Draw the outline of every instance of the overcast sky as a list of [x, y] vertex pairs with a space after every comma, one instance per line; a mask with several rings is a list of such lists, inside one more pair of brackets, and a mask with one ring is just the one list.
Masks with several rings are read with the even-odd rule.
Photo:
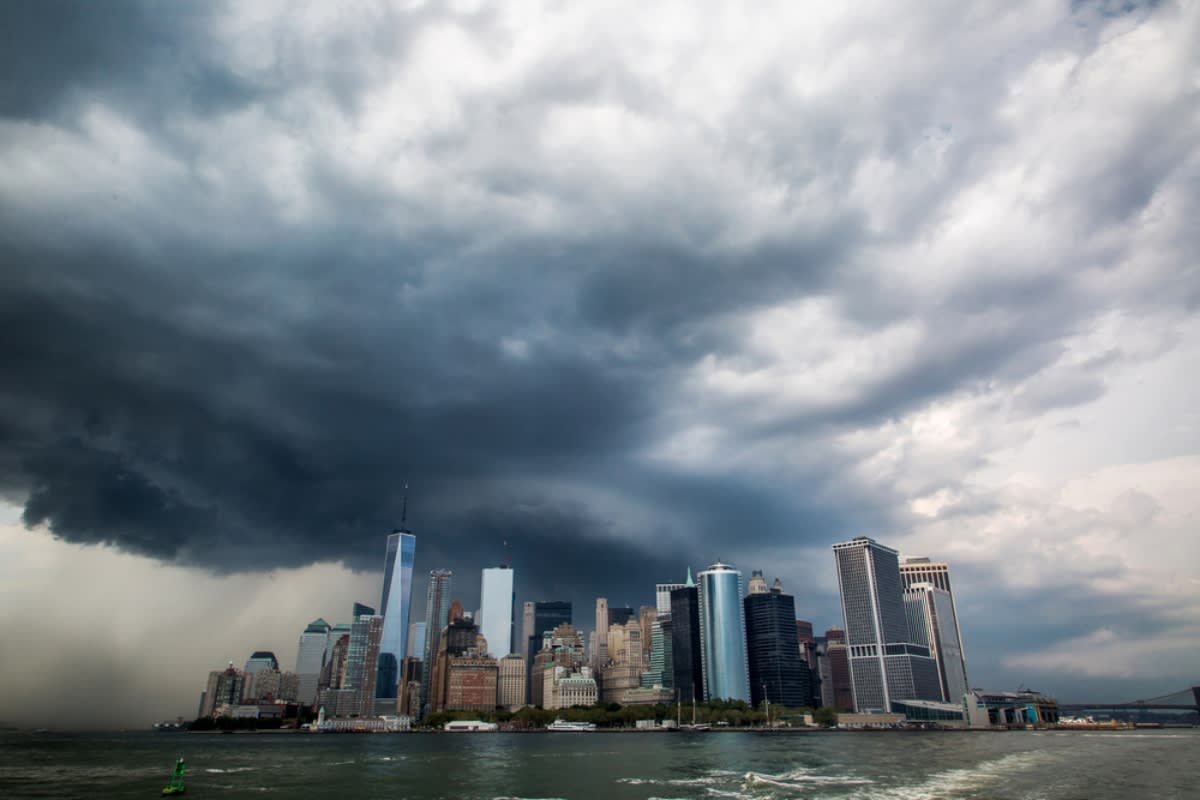
[[293, 668], [297, 634], [311, 618], [347, 621], [352, 600], [378, 604], [385, 536], [399, 521], [406, 482], [419, 571], [455, 569], [454, 595], [475, 608], [480, 568], [513, 556], [519, 599], [571, 599], [585, 628], [597, 594], [617, 604], [651, 603], [654, 585], [721, 559], [780, 578], [819, 631], [841, 622], [830, 544], [858, 535], [951, 563], [973, 686], [1036, 687], [1069, 699], [1133, 700], [1200, 683], [1200, 268], [1200, 3], [1082, 2], [480, 4], [254, 3], [0, 3], [0, 665], [6, 692], [0, 722], [129, 725], [194, 713], [207, 672], [265, 647]]

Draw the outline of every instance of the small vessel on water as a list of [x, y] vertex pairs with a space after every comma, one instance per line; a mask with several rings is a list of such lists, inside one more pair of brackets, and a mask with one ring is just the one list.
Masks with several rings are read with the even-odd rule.
[[184, 794], [185, 790], [184, 780], [185, 766], [185, 762], [183, 758], [179, 758], [175, 765], [173, 773], [166, 787], [162, 789], [161, 796], [171, 796]]
[[559, 732], [591, 732], [596, 730], [596, 724], [588, 722], [579, 722], [556, 719], [554, 722], [546, 726], [546, 731]]

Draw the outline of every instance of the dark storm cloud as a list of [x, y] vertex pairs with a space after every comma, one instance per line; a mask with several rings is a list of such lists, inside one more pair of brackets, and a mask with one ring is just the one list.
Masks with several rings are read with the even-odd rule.
[[[586, 600], [603, 590], [620, 602], [648, 601], [650, 585], [717, 558], [751, 562], [775, 546], [818, 547], [860, 532], [884, 537], [910, 521], [905, 490], [855, 472], [864, 456], [837, 448], [836, 437], [883, 426], [938, 400], [996, 383], [1013, 388], [1056, 363], [1063, 338], [1115, 302], [1077, 285], [1071, 252], [970, 253], [974, 275], [913, 290], [874, 263], [883, 248], [912, 246], [905, 272], [923, 271], [922, 238], [935, 236], [959, 190], [1005, 157], [1021, 126], [992, 119], [1033, 52], [978, 53], [964, 72], [914, 58], [908, 83], [874, 69], [857, 95], [797, 91], [793, 65], [750, 71], [729, 121], [677, 121], [673, 80], [648, 80], [634, 59], [555, 43], [532, 70], [504, 82], [487, 60], [522, 46], [492, 15], [366, 8], [303, 29], [282, 24], [228, 34], [220, 24], [237, 7], [143, 4], [8, 4], [0, 11], [0, 114], [11, 122], [2, 141], [26, 163], [42, 153], [18, 123], [37, 121], [70, 140], [43, 156], [46, 175], [77, 168], [83, 192], [55, 194], [34, 179], [0, 193], [0, 361], [0, 493], [23, 508], [23, 522], [75, 543], [111, 542], [123, 550], [225, 573], [340, 559], [358, 568], [379, 568], [383, 536], [399, 522], [406, 483], [420, 571], [445, 564], [465, 573], [502, 559], [505, 540], [521, 567], [519, 593]], [[762, 411], [771, 394], [688, 399], [679, 391], [706, 355], [769, 372], [772, 360], [745, 352], [745, 317], [781, 302], [824, 296], [866, 337], [892, 323], [917, 320], [926, 333], [914, 352], [888, 359], [839, 402]], [[1129, 219], [1169, 180], [1189, 145], [1181, 133], [1143, 162], [1147, 130], [1179, 121], [1175, 104], [1148, 118], [1119, 152], [1118, 169], [1098, 171], [1078, 193], [1097, 226]], [[454, 52], [392, 96], [372, 93], [403, 75], [423, 28], [454, 25], [484, 74], [457, 94], [436, 82], [455, 70]], [[749, 469], [729, 451], [656, 461], [663, 439], [693, 424], [721, 429], [731, 447], [778, 440], [797, 451], [792, 464]], [[610, 140], [653, 139], [626, 162], [591, 146], [603, 114], [568, 132], [586, 143], [565, 155], [545, 141], [559, 111], [620, 109]], [[871, 158], [917, 176], [886, 225], [846, 197]], [[1094, 400], [1104, 386], [1085, 374], [1031, 386], [1018, 395], [1028, 413]], [[373, 150], [357, 157], [380, 103], [401, 121], [410, 106], [429, 112], [410, 128], [390, 118]], [[88, 116], [99, 107], [121, 123], [114, 134]], [[914, 152], [946, 144], [943, 161], [922, 163]], [[944, 475], [911, 481], [932, 491]], [[233, 58], [239, 46], [263, 58]]]
[[256, 91], [225, 69], [207, 34], [212, 15], [218, 12], [217, 5], [181, 3], [168, 6], [143, 0], [117, 0], [101, 3], [48, 0], [44, 2], [7, 2], [0, 11], [0, 75], [0, 115], [21, 118], [39, 118], [57, 114], [66, 106], [111, 94], [122, 102], [150, 111], [154, 101], [169, 98], [173, 104], [192, 105], [199, 111], [214, 112], [249, 101]]

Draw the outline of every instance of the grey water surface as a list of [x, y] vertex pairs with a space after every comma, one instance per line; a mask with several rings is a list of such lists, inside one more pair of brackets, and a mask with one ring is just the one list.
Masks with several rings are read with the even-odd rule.
[[659, 733], [411, 734], [375, 735], [122, 733], [118, 734], [0, 733], [0, 797], [148, 798], [158, 796], [178, 756], [188, 763], [187, 798], [448, 798], [461, 799], [538, 798], [641, 800], [648, 798], [844, 798], [864, 799], [983, 798], [999, 800], [1102, 800], [1200, 798], [1200, 730], [1190, 729], [1106, 732], [985, 732]]

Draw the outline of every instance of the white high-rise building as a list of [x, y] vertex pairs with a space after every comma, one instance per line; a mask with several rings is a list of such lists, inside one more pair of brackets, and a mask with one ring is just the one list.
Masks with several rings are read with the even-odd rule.
[[490, 655], [499, 659], [514, 652], [513, 639], [515, 595], [514, 586], [514, 571], [507, 564], [492, 568], [487, 568], [482, 571], [481, 593], [481, 606], [476, 621], [482, 635], [487, 641]]
[[941, 696], [936, 664], [929, 647], [914, 641], [905, 611], [898, 552], [865, 536], [833, 545], [846, 633], [854, 706], [860, 713], [872, 711], [892, 712], [892, 701], [911, 700], [939, 700]]
[[660, 583], [655, 586], [656, 609], [657, 615], [659, 620], [665, 620], [670, 618], [671, 612], [671, 591], [684, 587], [683, 583]]

